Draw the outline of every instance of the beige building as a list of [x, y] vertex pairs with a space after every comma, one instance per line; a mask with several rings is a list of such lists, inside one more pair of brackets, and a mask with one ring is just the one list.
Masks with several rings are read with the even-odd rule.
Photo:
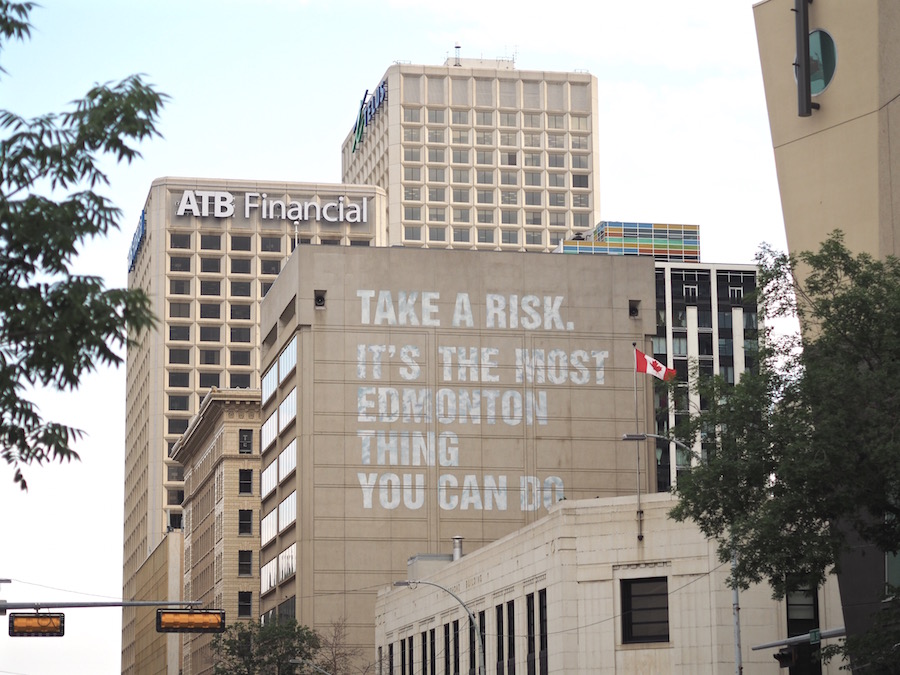
[[[171, 458], [173, 447], [199, 408], [202, 397], [213, 388], [258, 388], [259, 363], [258, 309], [260, 300], [276, 278], [295, 245], [309, 243], [322, 245], [379, 246], [386, 244], [384, 191], [366, 186], [178, 178], [161, 178], [153, 182], [129, 254], [129, 287], [145, 289], [160, 323], [142, 336], [138, 345], [127, 352], [123, 598], [136, 597], [135, 576], [170, 528], [182, 528], [183, 467]], [[122, 673], [144, 673], [135, 653], [136, 628], [134, 608], [123, 609]]]
[[395, 63], [363, 98], [358, 119], [342, 146], [343, 182], [376, 184], [388, 192], [389, 244], [433, 248], [539, 251], [550, 251], [569, 234], [589, 231], [599, 221], [598, 180], [597, 79], [584, 72], [517, 71], [512, 60], [453, 59], [438, 67]]
[[[185, 494], [183, 505], [184, 556], [183, 599], [201, 601], [204, 608], [224, 609], [228, 625], [240, 620], [256, 619], [259, 615], [259, 535], [256, 525], [259, 519], [259, 467], [258, 436], [260, 423], [259, 390], [232, 389], [224, 390], [213, 389], [205, 396], [198, 412], [173, 450], [172, 458], [184, 468]], [[178, 675], [210, 675], [213, 671], [212, 634], [184, 634], [183, 665]]]
[[[590, 673], [600, 675], [713, 675], [735, 672], [735, 637], [731, 590], [726, 584], [730, 566], [717, 558], [716, 546], [691, 523], [676, 523], [666, 516], [676, 502], [670, 494], [655, 494], [642, 499], [646, 535], [641, 542], [634, 535], [635, 496], [559, 502], [537, 522], [452, 562], [411, 558], [407, 573], [393, 579], [425, 580], [440, 587], [422, 583], [406, 588], [382, 588], [376, 603], [376, 658], [378, 675], [427, 672], [437, 675], [472, 672], [478, 643], [461, 602], [474, 614], [484, 638], [487, 673]], [[773, 601], [769, 587], [757, 585], [739, 594], [742, 674], [763, 675], [778, 672], [772, 649], [754, 650], [750, 647], [784, 639], [790, 624], [826, 628], [841, 625], [841, 605], [833, 578], [814, 595], [795, 593], [782, 602]], [[824, 667], [822, 673], [838, 675], [839, 663]]]
[[647, 428], [651, 386], [641, 375], [635, 397], [633, 342], [643, 346], [655, 329], [653, 259], [606, 256], [548, 256], [516, 253], [301, 247], [293, 255], [262, 305], [262, 477], [260, 605], [263, 616], [288, 615], [317, 630], [327, 630], [331, 622], [345, 618], [353, 646], [372, 648], [375, 590], [404, 572], [409, 555], [439, 552], [452, 534], [465, 536], [468, 547], [477, 548], [538, 520], [558, 500], [633, 494], [637, 486], [637, 456], [641, 456], [640, 490], [647, 492], [656, 480], [647, 447], [621, 442], [623, 433]]
[[[135, 600], [151, 601], [168, 600], [175, 601], [182, 600], [183, 544], [183, 531], [174, 529], [166, 534], [135, 574]], [[136, 638], [134, 643], [135, 661], [140, 664], [140, 673], [148, 675], [180, 675], [182, 648], [181, 635], [156, 632], [156, 607], [139, 607], [134, 609]]]
[[900, 28], [900, 5], [894, 0], [870, 0], [866, 2], [819, 0], [808, 4], [812, 102], [820, 106], [808, 116], [798, 116], [798, 89], [794, 65], [797, 51], [794, 0], [764, 0], [753, 7], [788, 244], [791, 251], [816, 250], [827, 234], [837, 228], [843, 229], [850, 249], [880, 256], [900, 254], [900, 154], [893, 149], [900, 147], [900, 63], [896, 57]]

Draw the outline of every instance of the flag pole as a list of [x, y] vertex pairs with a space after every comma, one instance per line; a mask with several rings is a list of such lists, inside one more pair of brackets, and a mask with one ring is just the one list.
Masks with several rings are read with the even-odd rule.
[[[637, 501], [638, 540], [643, 541], [643, 512], [641, 504], [641, 489], [640, 466], [640, 443], [636, 444], [637, 449], [636, 456]], [[639, 425], [639, 416], [637, 386], [637, 355], [636, 342], [632, 342], [633, 350], [634, 364], [633, 371], [634, 393], [635, 429], [635, 434], [642, 434]]]

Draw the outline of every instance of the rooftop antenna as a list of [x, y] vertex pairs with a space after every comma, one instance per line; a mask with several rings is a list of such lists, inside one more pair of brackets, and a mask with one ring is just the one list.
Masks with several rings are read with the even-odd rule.
[[455, 48], [455, 61], [454, 66], [457, 67], [461, 67], [460, 55], [460, 51], [461, 47], [458, 43], [456, 43]]

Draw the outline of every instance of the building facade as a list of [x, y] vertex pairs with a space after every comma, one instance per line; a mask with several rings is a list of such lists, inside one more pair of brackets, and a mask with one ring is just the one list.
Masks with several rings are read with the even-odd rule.
[[[483, 638], [487, 672], [508, 674], [591, 673], [601, 675], [648, 673], [656, 675], [712, 675], [735, 672], [736, 647], [731, 590], [726, 583], [730, 567], [719, 560], [715, 542], [707, 539], [691, 522], [675, 523], [666, 515], [676, 502], [668, 493], [643, 498], [644, 540], [634, 537], [635, 496], [559, 502], [539, 521], [435, 570], [411, 560], [406, 580], [432, 582], [412, 585], [408, 588], [382, 588], [376, 603], [376, 662], [378, 675], [473, 673], [480, 644], [461, 602], [474, 614]], [[762, 675], [778, 672], [772, 649], [755, 651], [751, 647], [784, 639], [791, 631], [840, 626], [840, 600], [833, 577], [815, 593], [793, 593], [783, 601], [773, 601], [769, 587], [760, 584], [740, 592], [740, 651], [744, 675]], [[833, 663], [820, 671], [838, 675], [840, 663]]]
[[577, 238], [559, 243], [553, 252], [578, 253], [596, 253], [616, 255], [648, 255], [662, 261], [700, 262], [700, 242], [698, 225], [687, 225], [602, 221], [590, 232], [585, 234], [583, 238]]
[[[184, 468], [185, 495], [183, 503], [184, 568], [183, 581], [183, 599], [201, 601], [204, 608], [224, 609], [227, 624], [242, 620], [253, 620], [259, 616], [259, 535], [255, 525], [259, 519], [259, 492], [260, 458], [258, 450], [260, 393], [258, 389], [213, 389], [205, 397], [187, 430], [173, 448], [172, 458]], [[179, 675], [210, 675], [215, 667], [211, 650], [212, 634], [188, 634], [183, 636], [183, 663]]]
[[[259, 387], [258, 305], [296, 244], [379, 246], [385, 244], [384, 193], [375, 187], [325, 184], [234, 181], [163, 177], [153, 182], [129, 254], [129, 287], [144, 289], [159, 320], [158, 327], [142, 334], [127, 358], [123, 597], [135, 597], [135, 575], [170, 528], [182, 526], [183, 469], [171, 456], [171, 451], [199, 407], [202, 397], [213, 388]], [[129, 674], [135, 671], [135, 610], [123, 609], [122, 671]]]
[[357, 122], [342, 145], [343, 182], [375, 184], [387, 191], [390, 244], [432, 248], [550, 251], [571, 233], [589, 231], [599, 219], [597, 104], [597, 79], [587, 73], [516, 70], [512, 61], [456, 59], [439, 66], [392, 64], [372, 91], [364, 95]]
[[622, 434], [650, 424], [651, 388], [642, 377], [635, 392], [633, 344], [648, 345], [655, 328], [652, 259], [611, 256], [538, 256], [516, 253], [302, 247], [295, 252], [261, 306], [262, 361], [261, 612], [266, 619], [285, 614], [312, 628], [326, 631], [331, 622], [345, 620], [352, 645], [372, 648], [375, 590], [403, 572], [409, 555], [439, 551], [452, 534], [464, 536], [470, 547], [479, 547], [535, 521], [559, 500], [635, 493], [639, 454], [641, 490], [647, 492], [656, 482], [648, 448], [622, 442]]

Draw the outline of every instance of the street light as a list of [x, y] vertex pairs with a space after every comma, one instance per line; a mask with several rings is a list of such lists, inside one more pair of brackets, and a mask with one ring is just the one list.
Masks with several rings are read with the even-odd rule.
[[422, 580], [402, 580], [393, 582], [393, 586], [398, 587], [408, 587], [413, 590], [418, 584], [422, 584], [432, 586], [444, 591], [453, 597], [463, 608], [467, 612], [470, 622], [470, 624], [477, 634], [479, 651], [479, 675], [486, 675], [485, 656], [485, 648], [482, 634], [475, 617], [474, 614], [462, 600], [461, 598], [448, 588], [434, 582]]

